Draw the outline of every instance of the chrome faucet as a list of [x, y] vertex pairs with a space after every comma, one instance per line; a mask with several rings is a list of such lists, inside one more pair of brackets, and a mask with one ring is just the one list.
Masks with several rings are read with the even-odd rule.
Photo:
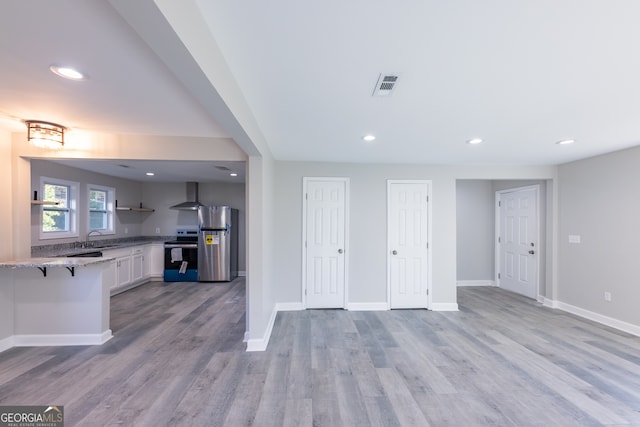
[[92, 243], [90, 241], [90, 237], [95, 233], [99, 235], [103, 235], [102, 234], [100, 231], [96, 230], [91, 230], [87, 235], [85, 243], [85, 247], [92, 247]]

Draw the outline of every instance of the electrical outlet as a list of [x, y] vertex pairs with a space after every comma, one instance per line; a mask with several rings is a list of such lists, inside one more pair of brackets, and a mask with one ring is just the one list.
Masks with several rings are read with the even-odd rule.
[[124, 229], [124, 234], [128, 234], [128, 229], [126, 226]]
[[611, 302], [612, 300], [612, 296], [610, 292], [604, 292], [604, 300], [608, 302]]
[[157, 226], [155, 230], [156, 234], [160, 234], [160, 228], [158, 227]]

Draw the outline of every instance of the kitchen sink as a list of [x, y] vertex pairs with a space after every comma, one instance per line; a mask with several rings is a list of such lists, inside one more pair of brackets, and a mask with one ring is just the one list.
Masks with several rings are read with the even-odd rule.
[[102, 257], [103, 255], [101, 251], [93, 251], [89, 252], [85, 252], [76, 254], [68, 255], [65, 257]]
[[109, 244], [105, 245], [98, 245], [92, 246], [92, 248], [97, 249], [102, 249], [111, 248], [119, 246], [120, 245], [114, 244]]

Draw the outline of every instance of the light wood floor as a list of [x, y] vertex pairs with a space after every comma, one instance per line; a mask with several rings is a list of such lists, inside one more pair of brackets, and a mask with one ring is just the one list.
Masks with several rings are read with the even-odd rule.
[[388, 312], [353, 312], [338, 310], [314, 310], [279, 313], [267, 352], [244, 353], [245, 298], [244, 283], [240, 278], [230, 284], [178, 283], [151, 283], [111, 298], [113, 339], [103, 346], [47, 348], [13, 348], [0, 354], [0, 404], [64, 404], [67, 426], [223, 426], [486, 426], [561, 426], [640, 425], [640, 339], [558, 311], [544, 308], [532, 300], [494, 288], [459, 288], [460, 312], [431, 312], [424, 310], [400, 310]]

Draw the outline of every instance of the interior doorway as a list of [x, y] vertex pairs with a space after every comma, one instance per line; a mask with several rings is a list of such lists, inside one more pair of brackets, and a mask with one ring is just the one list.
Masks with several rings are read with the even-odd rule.
[[430, 232], [430, 199], [431, 181], [388, 180], [388, 222], [387, 226], [388, 234], [387, 268], [388, 274], [387, 282], [389, 307], [393, 309], [400, 308], [429, 308], [430, 298], [429, 294], [430, 260], [429, 252]]
[[539, 278], [540, 236], [539, 187], [539, 185], [496, 191], [497, 249], [498, 286], [510, 291], [515, 292], [536, 299], [539, 294]]
[[303, 182], [303, 302], [304, 308], [344, 308], [346, 303], [346, 292], [348, 208], [349, 178], [316, 178], [304, 177]]
[[538, 275], [537, 280], [538, 284], [534, 291], [528, 291], [527, 296], [542, 301], [553, 296], [552, 256], [554, 209], [554, 180], [502, 180], [480, 179], [458, 179], [456, 183], [456, 274], [457, 286], [502, 286], [500, 245], [499, 238], [500, 222], [497, 193], [509, 193], [524, 188], [538, 187], [537, 218], [538, 231], [534, 249], [530, 248], [526, 251], [534, 250], [537, 264], [534, 268]]

